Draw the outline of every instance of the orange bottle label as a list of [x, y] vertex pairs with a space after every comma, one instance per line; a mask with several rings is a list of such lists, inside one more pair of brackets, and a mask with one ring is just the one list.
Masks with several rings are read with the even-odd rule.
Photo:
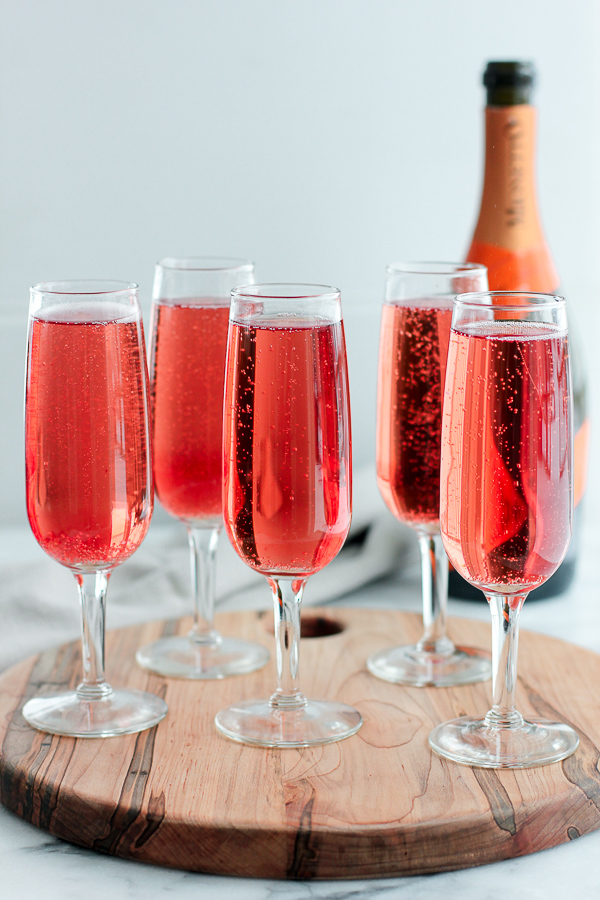
[[480, 212], [472, 243], [466, 260], [487, 265], [490, 290], [526, 290], [551, 293], [557, 289], [559, 278], [543, 235], [539, 218], [534, 179], [534, 162], [536, 109], [528, 104], [505, 107], [486, 107], [486, 122], [485, 173]]
[[542, 242], [542, 234], [538, 211], [534, 173], [534, 163], [536, 116], [536, 109], [528, 104], [505, 107], [486, 107], [485, 126], [486, 132], [484, 181], [479, 217], [474, 236], [475, 240], [501, 246], [511, 250], [522, 250]]
[[547, 246], [543, 240], [535, 246], [530, 246], [525, 250], [509, 250], [504, 247], [473, 240], [467, 256], [468, 262], [478, 262], [487, 266], [488, 272], [488, 281], [490, 290], [533, 291], [545, 293], [551, 293], [557, 290], [558, 282], [558, 275], [550, 257]]

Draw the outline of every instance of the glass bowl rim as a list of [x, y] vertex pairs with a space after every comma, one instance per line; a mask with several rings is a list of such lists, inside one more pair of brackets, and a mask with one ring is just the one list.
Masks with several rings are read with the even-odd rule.
[[255, 264], [252, 260], [240, 257], [202, 256], [187, 256], [179, 257], [169, 256], [161, 259], [156, 263], [157, 267], [168, 270], [186, 272], [218, 272], [252, 270]]
[[266, 283], [243, 285], [238, 286], [231, 291], [232, 299], [243, 299], [249, 301], [274, 300], [283, 301], [341, 299], [341, 293], [339, 289], [329, 285], [310, 283], [299, 283], [276, 282], [272, 283]]
[[40, 282], [29, 288], [32, 295], [47, 295], [79, 297], [91, 296], [96, 297], [101, 295], [112, 296], [119, 294], [125, 294], [139, 291], [138, 283], [112, 279], [72, 279], [67, 280]]
[[479, 274], [487, 274], [487, 267], [483, 264], [471, 262], [427, 261], [397, 261], [389, 264], [386, 268], [387, 275], [458, 275], [462, 273]]
[[[483, 309], [500, 309], [504, 311], [529, 311], [539, 309], [545, 306], [556, 309], [566, 307], [566, 301], [564, 297], [558, 294], [520, 290], [513, 291], [489, 290], [488, 291], [468, 292], [455, 295], [454, 300], [454, 307], [460, 306], [464, 308]], [[508, 299], [512, 297], [523, 297], [526, 302], [495, 305], [491, 302], [493, 297], [500, 297]]]

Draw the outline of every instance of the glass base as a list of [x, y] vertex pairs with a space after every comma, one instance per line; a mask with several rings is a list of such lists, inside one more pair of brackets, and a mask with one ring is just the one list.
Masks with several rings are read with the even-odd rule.
[[105, 698], [92, 700], [82, 700], [75, 691], [52, 696], [30, 699], [23, 708], [23, 717], [33, 727], [47, 733], [76, 737], [108, 737], [139, 732], [155, 726], [167, 715], [168, 705], [160, 698], [150, 693], [134, 690], [113, 690]]
[[249, 673], [263, 667], [269, 659], [269, 652], [260, 644], [227, 638], [222, 638], [218, 644], [201, 644], [184, 635], [162, 639], [139, 649], [136, 654], [136, 660], [140, 666], [162, 676], [198, 680], [220, 679], [231, 676]]
[[577, 748], [580, 742], [577, 735], [568, 725], [544, 720], [533, 722], [524, 721], [519, 727], [501, 727], [490, 725], [483, 719], [462, 717], [439, 725], [430, 733], [429, 742], [432, 749], [441, 756], [461, 764], [487, 768], [526, 768], [554, 763], [569, 757]]
[[466, 684], [488, 680], [492, 674], [491, 658], [486, 652], [472, 648], [453, 647], [448, 653], [431, 652], [418, 645], [407, 645], [384, 650], [372, 655], [367, 661], [367, 668], [375, 676], [385, 681], [413, 686], [430, 686], [441, 687]]
[[269, 700], [252, 700], [239, 703], [219, 712], [215, 718], [215, 726], [225, 736], [238, 742], [266, 747], [299, 747], [319, 745], [340, 741], [356, 733], [362, 725], [362, 718], [359, 712], [352, 707], [337, 702], [308, 700], [304, 706], [289, 709], [273, 706]]

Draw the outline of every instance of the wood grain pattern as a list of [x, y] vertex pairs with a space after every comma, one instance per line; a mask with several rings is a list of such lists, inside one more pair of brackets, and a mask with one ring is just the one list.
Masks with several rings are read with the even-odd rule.
[[[237, 699], [269, 695], [274, 685], [273, 662], [259, 673], [217, 682], [195, 683], [161, 678], [140, 670], [134, 663], [135, 648], [168, 632], [189, 630], [189, 621], [156, 623], [107, 633], [108, 672], [113, 683], [151, 690], [165, 697], [171, 711], [162, 723], [142, 734], [102, 740], [79, 740], [42, 734], [30, 728], [21, 717], [22, 704], [32, 695], [76, 684], [80, 670], [78, 644], [56, 648], [13, 667], [0, 678], [0, 800], [11, 811], [58, 837], [107, 854], [195, 871], [274, 878], [360, 878], [444, 871], [519, 856], [567, 842], [600, 826], [600, 718], [596, 687], [600, 680], [600, 657], [584, 649], [525, 631], [520, 638], [518, 704], [522, 713], [556, 717], [574, 726], [582, 740], [577, 754], [562, 763], [531, 770], [493, 772], [454, 765], [433, 755], [426, 744], [430, 729], [440, 721], [465, 713], [483, 713], [490, 704], [491, 683], [450, 689], [406, 688], [378, 681], [364, 668], [367, 655], [382, 647], [416, 640], [420, 635], [420, 617], [383, 610], [306, 610], [306, 630], [325, 630], [318, 617], [344, 626], [341, 632], [302, 641], [301, 685], [311, 696], [337, 698], [359, 708], [365, 720], [360, 733], [342, 742], [314, 749], [267, 750], [239, 745], [220, 736], [212, 726], [215, 712]], [[218, 616], [220, 631], [262, 641], [272, 650], [271, 617], [251, 612]], [[451, 623], [451, 635], [465, 644], [489, 648], [490, 626], [455, 618]]]

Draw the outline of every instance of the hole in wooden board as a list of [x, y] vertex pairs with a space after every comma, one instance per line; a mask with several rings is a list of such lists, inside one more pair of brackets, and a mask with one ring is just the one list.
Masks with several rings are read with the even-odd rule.
[[[340, 633], [344, 631], [346, 626], [341, 622], [332, 618], [303, 612], [301, 616], [301, 638], [318, 638], [332, 636]], [[274, 634], [274, 627], [272, 619], [271, 618], [265, 628], [272, 634]]]
[[326, 617], [308, 614], [301, 615], [301, 638], [315, 638], [331, 636], [343, 632], [345, 628], [344, 624], [334, 619]]

